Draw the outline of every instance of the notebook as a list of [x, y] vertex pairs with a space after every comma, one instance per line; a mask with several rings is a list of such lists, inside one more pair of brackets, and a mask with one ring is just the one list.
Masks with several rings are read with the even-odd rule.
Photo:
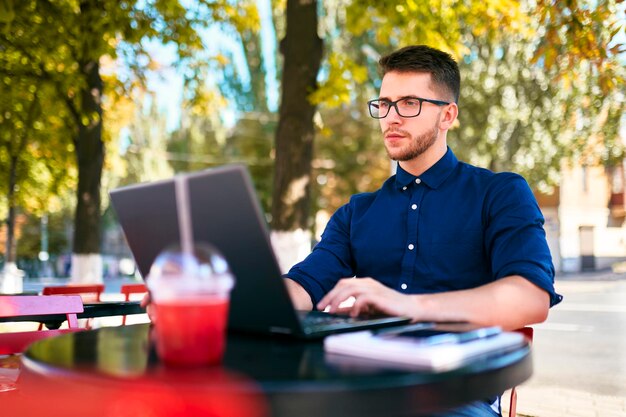
[[448, 371], [462, 367], [481, 357], [495, 356], [527, 345], [524, 336], [516, 332], [504, 332], [498, 327], [476, 327], [466, 323], [419, 323], [410, 325], [378, 330], [353, 332], [349, 334], [333, 335], [324, 340], [324, 349], [327, 354], [327, 361], [339, 366], [356, 366], [360, 363], [354, 359], [367, 359], [360, 364], [368, 367], [373, 365], [372, 361], [403, 369], [421, 369], [435, 371]]
[[180, 243], [179, 224], [177, 219], [176, 184], [184, 180], [189, 203], [189, 211], [193, 240], [212, 244], [222, 252], [236, 278], [235, 288], [232, 292], [229, 314], [229, 330], [289, 335], [302, 338], [314, 338], [333, 333], [407, 323], [410, 319], [402, 317], [352, 318], [320, 312], [303, 312], [295, 310], [288, 293], [270, 242], [267, 224], [259, 203], [247, 168], [242, 165], [228, 165], [221, 167], [188, 174], [162, 181], [132, 185], [113, 190], [110, 194], [112, 203], [140, 273], [146, 279], [152, 263], [162, 250], [172, 244]]

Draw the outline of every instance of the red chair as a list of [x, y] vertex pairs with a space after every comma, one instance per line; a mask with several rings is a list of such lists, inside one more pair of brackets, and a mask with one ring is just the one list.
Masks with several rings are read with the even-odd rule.
[[[70, 285], [44, 287], [41, 294], [46, 296], [50, 295], [80, 295], [82, 302], [100, 302], [102, 292], [104, 292], [104, 284], [68, 284]], [[90, 328], [90, 319], [88, 319], [86, 328]], [[43, 324], [40, 323], [39, 330], [43, 329]]]
[[[125, 301], [130, 301], [130, 294], [142, 294], [147, 292], [147, 288], [145, 284], [141, 283], [136, 284], [126, 284], [122, 285], [120, 291], [125, 297]], [[126, 325], [126, 315], [124, 315], [122, 319], [122, 325]]]
[[[510, 400], [509, 407], [509, 417], [516, 417], [517, 392], [515, 386], [511, 390]], [[534, 334], [534, 329], [531, 327], [525, 327], [515, 330], [515, 331], [523, 334], [530, 344], [532, 343]]]
[[101, 295], [104, 290], [104, 284], [68, 284], [70, 285], [44, 287], [42, 291], [42, 295], [64, 295], [77, 294], [81, 296], [83, 302], [88, 302], [101, 301]]
[[0, 333], [0, 354], [4, 355], [22, 352], [29, 344], [37, 340], [56, 335], [79, 330], [76, 314], [83, 312], [83, 304], [80, 296], [0, 296], [0, 317], [4, 318], [37, 316], [55, 314], [65, 314], [68, 322], [69, 329], [59, 330], [50, 330], [4, 333]]

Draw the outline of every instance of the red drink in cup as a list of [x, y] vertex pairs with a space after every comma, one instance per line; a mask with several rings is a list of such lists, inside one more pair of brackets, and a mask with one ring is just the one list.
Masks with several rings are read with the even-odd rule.
[[153, 301], [155, 319], [156, 345], [158, 355], [165, 364], [185, 366], [214, 365], [221, 363], [225, 349], [230, 290], [233, 286], [234, 280], [223, 257], [213, 248], [206, 245], [195, 245], [192, 252], [182, 252], [177, 249], [166, 250], [157, 257], [151, 269], [147, 282]]
[[225, 347], [225, 336], [228, 314], [229, 299], [207, 296], [179, 300], [159, 302], [154, 304], [157, 325], [156, 340], [156, 346], [159, 357], [167, 364], [180, 365], [217, 364], [221, 363]]

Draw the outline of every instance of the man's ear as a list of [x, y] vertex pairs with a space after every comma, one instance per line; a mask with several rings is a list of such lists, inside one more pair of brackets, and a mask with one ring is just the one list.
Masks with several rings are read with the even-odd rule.
[[441, 130], [449, 130], [457, 119], [458, 113], [458, 107], [456, 103], [453, 102], [448, 105], [446, 105], [444, 110], [442, 111], [442, 115], [440, 121], [440, 126], [439, 126]]

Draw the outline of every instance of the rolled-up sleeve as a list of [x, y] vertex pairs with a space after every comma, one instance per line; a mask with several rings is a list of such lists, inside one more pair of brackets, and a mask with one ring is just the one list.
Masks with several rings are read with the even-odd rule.
[[309, 255], [301, 262], [292, 267], [284, 277], [296, 281], [307, 291], [310, 296], [314, 306], [318, 303], [325, 294], [333, 288], [339, 279], [354, 276], [354, 267], [351, 254], [350, 237], [351, 208], [350, 204], [346, 204], [336, 211], [329, 221], [320, 241]]
[[556, 293], [554, 287], [554, 278], [555, 272], [543, 225], [544, 219], [534, 196], [526, 181], [519, 175], [511, 173], [503, 173], [493, 176], [494, 180], [486, 196], [483, 215], [485, 222], [485, 243], [487, 251], [490, 255], [493, 277], [497, 279], [513, 275], [521, 276], [543, 289], [550, 295], [550, 305], [554, 306], [562, 300], [562, 296]]

